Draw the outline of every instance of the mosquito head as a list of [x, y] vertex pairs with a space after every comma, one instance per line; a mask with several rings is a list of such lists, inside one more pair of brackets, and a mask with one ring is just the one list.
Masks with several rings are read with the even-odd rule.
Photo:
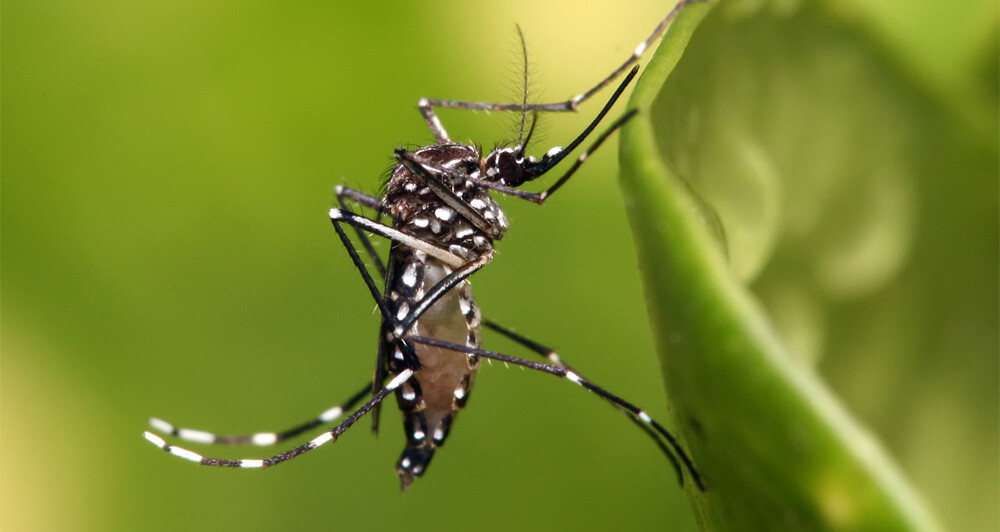
[[558, 147], [552, 148], [538, 160], [531, 156], [525, 156], [523, 146], [499, 148], [490, 153], [485, 159], [483, 164], [485, 180], [509, 187], [517, 187], [525, 182], [533, 180], [545, 173], [552, 167], [562, 149]]

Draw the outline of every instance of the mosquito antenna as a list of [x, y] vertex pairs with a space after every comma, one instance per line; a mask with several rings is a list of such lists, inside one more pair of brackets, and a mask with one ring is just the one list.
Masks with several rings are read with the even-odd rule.
[[517, 139], [518, 139], [517, 145], [523, 148], [525, 139], [525, 131], [527, 123], [527, 111], [529, 86], [528, 81], [529, 76], [528, 61], [528, 55], [525, 36], [523, 31], [519, 24], [516, 24], [522, 52], [522, 65], [523, 69], [522, 74], [522, 106]]
[[529, 144], [535, 130], [536, 126], [538, 122], [538, 111], [532, 111], [531, 116], [531, 122], [526, 135], [521, 144], [523, 149]]

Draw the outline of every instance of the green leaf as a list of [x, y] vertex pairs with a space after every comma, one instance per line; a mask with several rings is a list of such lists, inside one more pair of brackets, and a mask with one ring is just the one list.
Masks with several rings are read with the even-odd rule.
[[939, 140], [924, 133], [938, 126], [927, 102], [864, 34], [816, 6], [785, 2], [763, 8], [759, 3], [692, 4], [680, 14], [635, 88], [630, 105], [641, 112], [621, 133], [621, 182], [642, 270], [648, 306], [666, 384], [682, 434], [708, 487], [704, 493], [688, 488], [703, 528], [731, 530], [937, 530], [939, 525], [879, 442], [856, 420], [815, 371], [834, 343], [858, 344], [865, 324], [839, 328], [831, 322], [853, 307], [869, 310], [909, 287], [901, 278], [922, 248], [917, 242], [920, 186], [926, 185], [922, 154], [941, 146]]

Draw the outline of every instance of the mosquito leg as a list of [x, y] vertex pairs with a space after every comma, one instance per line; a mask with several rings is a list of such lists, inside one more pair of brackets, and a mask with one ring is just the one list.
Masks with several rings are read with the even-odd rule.
[[[377, 228], [391, 229], [363, 217], [357, 216], [350, 212], [337, 209], [331, 209], [330, 214], [334, 227], [344, 247], [348, 252], [356, 268], [362, 277], [382, 315], [384, 323], [396, 325], [395, 310], [391, 308], [379, 290], [350, 239], [339, 223], [341, 221], [345, 221], [356, 227], [361, 225], [370, 230]], [[400, 340], [399, 345], [405, 366], [413, 370], [417, 370], [421, 367], [418, 357], [409, 342]], [[418, 239], [405, 235], [409, 239], [414, 240], [432, 248], [438, 249]], [[380, 366], [377, 366], [373, 382], [377, 381], [380, 374]], [[379, 359], [383, 357], [384, 353], [380, 352]], [[381, 363], [380, 359], [377, 364]], [[397, 233], [402, 234], [393, 229]]]
[[176, 446], [168, 444], [160, 437], [148, 431], [144, 433], [145, 439], [165, 451], [176, 456], [207, 466], [243, 468], [266, 468], [292, 459], [336, 439], [369, 411], [384, 400], [388, 395], [413, 376], [413, 370], [406, 369], [394, 377], [385, 387], [380, 390], [367, 402], [355, 411], [336, 427], [322, 434], [305, 444], [278, 455], [265, 459], [229, 459], [207, 458], [195, 452]]
[[[375, 210], [379, 215], [385, 214], [384, 205], [380, 199], [350, 188], [338, 185], [334, 190], [340, 206], [343, 211], [352, 212], [347, 204], [346, 200], [350, 200], [357, 204], [371, 208]], [[385, 267], [383, 264], [370, 240], [364, 230], [357, 226], [353, 226], [357, 236], [365, 249], [382, 278], [386, 277]]]
[[260, 432], [250, 435], [218, 435], [198, 430], [176, 427], [158, 418], [151, 418], [149, 422], [150, 426], [161, 433], [176, 437], [182, 440], [206, 444], [251, 444], [261, 446], [268, 446], [289, 439], [319, 426], [335, 421], [346, 411], [351, 409], [365, 397], [370, 391], [370, 385], [366, 384], [362, 389], [342, 404], [328, 409], [312, 420], [282, 432]]
[[412, 248], [426, 253], [440, 260], [451, 267], [461, 267], [466, 261], [461, 257], [427, 242], [401, 232], [395, 229], [379, 223], [365, 217], [356, 215], [349, 211], [335, 208], [329, 210], [329, 215], [336, 228], [340, 226], [338, 222], [343, 222], [358, 228], [369, 231], [390, 240], [404, 244]]
[[334, 189], [335, 194], [342, 203], [345, 199], [349, 199], [355, 203], [372, 209], [381, 214], [385, 214], [385, 207], [380, 198], [366, 194], [362, 192], [345, 186], [337, 185]]
[[565, 112], [576, 111], [580, 103], [588, 99], [631, 68], [650, 46], [660, 37], [679, 12], [688, 5], [708, 0], [680, 0], [659, 23], [648, 37], [634, 49], [632, 53], [620, 66], [590, 89], [567, 100], [559, 102], [532, 104], [506, 104], [462, 101], [438, 99], [422, 99], [419, 104], [421, 112], [435, 136], [441, 142], [448, 142], [448, 138], [432, 108], [451, 108], [468, 110]]
[[442, 107], [448, 107], [440, 104], [441, 100], [433, 100], [425, 98], [421, 98], [418, 103], [418, 107], [428, 127], [438, 143], [449, 143], [451, 140], [439, 119], [433, 109], [435, 106]]
[[[381, 199], [350, 188], [337, 185], [334, 190], [343, 211], [351, 212], [346, 200], [350, 200], [357, 204], [371, 208], [380, 215], [387, 214], [384, 204]], [[357, 236], [382, 279], [387, 278], [387, 266], [383, 263], [367, 233], [358, 226], [353, 226]], [[371, 385], [371, 393], [375, 394], [385, 381], [388, 371], [386, 362], [387, 358], [385, 343], [380, 341]], [[381, 405], [377, 405], [371, 412], [372, 426], [372, 433], [377, 435], [379, 425]], [[385, 331], [383, 330], [380, 337], [384, 337]]]
[[[580, 375], [582, 375], [567, 363], [552, 349], [514, 332], [490, 320], [484, 320], [483, 325], [488, 328], [495, 331], [534, 352], [546, 359], [552, 364]], [[681, 466], [669, 448], [652, 428], [623, 408], [616, 405], [617, 409], [627, 415], [628, 419], [645, 432], [656, 444], [672, 463], [679, 476], [681, 475]], [[683, 483], [682, 477], [679, 482]]]
[[689, 457], [680, 445], [675, 436], [640, 408], [613, 394], [577, 373], [561, 366], [532, 361], [499, 353], [446, 342], [431, 338], [410, 335], [404, 338], [414, 342], [443, 348], [525, 367], [566, 379], [594, 393], [611, 404], [627, 412], [637, 420], [647, 425], [658, 434], [667, 440], [671, 448], [690, 475], [700, 490], [704, 491], [704, 486], [700, 476]]

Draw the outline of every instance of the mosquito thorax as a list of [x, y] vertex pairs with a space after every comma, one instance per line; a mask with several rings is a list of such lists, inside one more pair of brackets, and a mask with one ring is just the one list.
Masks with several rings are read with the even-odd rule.
[[[478, 150], [472, 145], [456, 143], [425, 146], [411, 153], [428, 163], [426, 170], [435, 178], [446, 185], [460, 201], [461, 205], [452, 205], [429, 187], [421, 177], [415, 175], [403, 164], [398, 164], [393, 168], [386, 186], [384, 201], [395, 221], [396, 227], [408, 233], [434, 243], [468, 260], [492, 250], [492, 241], [500, 239], [509, 226], [505, 215], [486, 187], [476, 182], [481, 178], [483, 161]], [[469, 221], [468, 217], [460, 215], [461, 209], [471, 209], [481, 217], [481, 227]], [[450, 172], [435, 171], [434, 167], [445, 169]]]

